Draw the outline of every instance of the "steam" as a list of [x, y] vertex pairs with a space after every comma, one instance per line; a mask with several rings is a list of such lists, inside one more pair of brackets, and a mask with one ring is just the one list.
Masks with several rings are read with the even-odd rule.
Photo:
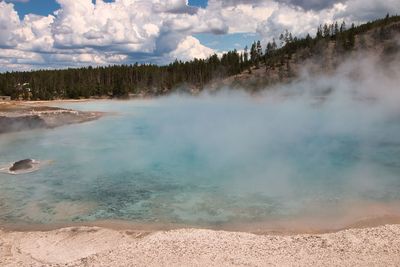
[[[264, 210], [270, 205], [280, 205], [279, 212], [287, 213], [310, 209], [325, 209], [326, 205], [340, 205], [353, 201], [399, 201], [400, 184], [398, 180], [400, 169], [400, 93], [399, 84], [400, 70], [398, 62], [382, 63], [380, 58], [363, 55], [355, 56], [342, 64], [334, 73], [315, 76], [305, 73], [297, 80], [288, 85], [283, 85], [252, 95], [240, 90], [224, 89], [214, 93], [205, 92], [199, 96], [176, 95], [151, 100], [127, 102], [106, 102], [103, 107], [107, 110], [120, 111], [123, 117], [129, 116], [129, 122], [123, 119], [120, 124], [112, 124], [102, 131], [129, 137], [108, 153], [107, 160], [114, 159], [118, 165], [133, 172], [153, 173], [167, 184], [186, 184], [191, 188], [204, 188], [190, 194], [190, 198], [178, 204], [172, 200], [167, 207], [195, 216], [200, 212], [196, 208], [218, 210], [233, 214], [243, 205], [242, 213], [250, 212], [249, 204]], [[129, 133], [125, 132], [127, 123], [135, 124]], [[103, 169], [99, 166], [90, 170], [98, 170], [100, 176]], [[204, 194], [211, 188], [215, 188], [212, 194]], [[235, 204], [229, 203], [229, 199], [236, 199]]]
[[400, 174], [400, 66], [396, 60], [386, 64], [377, 57], [361, 54], [346, 61], [332, 74], [313, 76], [306, 71], [298, 80], [290, 84], [276, 87], [251, 96], [242, 91], [222, 90], [213, 94], [205, 93], [198, 97], [192, 97], [177, 95], [157, 100], [161, 107], [159, 112], [147, 118], [150, 128], [157, 129], [153, 140], [155, 152], [150, 150], [150, 155], [156, 155], [162, 162], [175, 157], [192, 157], [194, 163], [187, 165], [187, 173], [204, 180], [212, 177], [223, 185], [228, 193], [251, 193], [284, 198], [293, 197], [293, 203], [298, 195], [308, 195], [317, 201], [321, 200], [319, 195], [329, 196], [333, 199], [399, 197], [392, 188], [388, 187], [386, 182], [393, 185]]
[[25, 130], [40, 128], [42, 128], [46, 126], [46, 124], [39, 116], [35, 115], [26, 115], [28, 116], [12, 117], [0, 116], [0, 134], [6, 133], [9, 132], [15, 132]]
[[40, 185], [53, 188], [41, 189], [38, 201], [55, 202], [44, 197], [47, 193], [67, 200], [99, 204], [87, 217], [99, 219], [116, 218], [144, 218], [171, 222], [196, 223], [200, 220], [208, 222], [229, 222], [238, 218], [252, 219], [308, 212], [319, 215], [333, 207], [339, 210], [350, 202], [396, 202], [400, 200], [400, 64], [395, 59], [382, 62], [381, 58], [364, 54], [355, 56], [343, 63], [333, 74], [313, 75], [305, 69], [302, 76], [291, 84], [277, 86], [252, 95], [240, 90], [226, 88], [216, 92], [205, 91], [201, 96], [175, 95], [150, 100], [89, 102], [68, 104], [68, 108], [116, 112], [120, 115], [107, 116], [96, 122], [34, 133], [29, 137], [24, 133], [14, 136], [8, 135], [9, 141], [0, 141], [5, 163], [14, 160], [14, 150], [20, 153], [29, 147], [33, 157], [39, 159], [54, 159], [54, 166], [41, 170], [58, 181], [40, 181]]

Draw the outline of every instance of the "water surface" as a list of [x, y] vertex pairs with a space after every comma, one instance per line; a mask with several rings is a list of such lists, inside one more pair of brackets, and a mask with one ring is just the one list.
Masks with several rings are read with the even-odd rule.
[[[4, 164], [26, 158], [53, 161], [37, 172], [16, 176], [0, 174], [0, 220], [4, 223], [48, 224], [96, 221], [101, 220], [125, 220], [136, 223], [175, 224], [206, 227], [222, 227], [233, 224], [255, 224], [279, 220], [289, 221], [298, 218], [346, 218], [352, 213], [360, 219], [365, 215], [374, 215], [375, 211], [363, 213], [360, 209], [372, 205], [392, 206], [400, 200], [400, 118], [394, 112], [384, 112], [383, 106], [357, 101], [345, 103], [336, 101], [320, 102], [298, 99], [268, 99], [237, 95], [186, 97], [173, 97], [150, 100], [120, 101], [99, 101], [80, 103], [67, 103], [62, 106], [82, 110], [115, 112], [96, 121], [48, 130], [36, 130], [0, 136], [0, 163]], [[398, 212], [392, 209], [388, 213]]]

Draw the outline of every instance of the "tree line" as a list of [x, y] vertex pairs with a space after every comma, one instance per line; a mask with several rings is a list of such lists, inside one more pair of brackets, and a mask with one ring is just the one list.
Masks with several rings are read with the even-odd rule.
[[323, 53], [324, 49], [329, 42], [334, 41], [337, 53], [344, 53], [353, 49], [356, 35], [364, 33], [372, 29], [376, 31], [376, 38], [389, 38], [387, 29], [388, 25], [400, 21], [400, 16], [386, 16], [385, 18], [376, 20], [359, 26], [351, 25], [347, 27], [346, 22], [320, 25], [315, 36], [311, 38], [309, 34], [301, 38], [295, 37], [288, 30], [281, 34], [277, 40], [273, 39], [263, 47], [260, 41], [255, 41], [248, 50], [247, 45], [241, 53], [236, 50], [230, 51], [219, 56], [215, 54], [205, 59], [195, 59], [185, 62], [176, 60], [168, 65], [162, 66], [151, 64], [139, 64], [106, 66], [62, 69], [58, 70], [42, 70], [23, 72], [6, 72], [0, 74], [0, 95], [8, 95], [15, 99], [47, 100], [68, 98], [69, 99], [107, 96], [112, 97], [125, 97], [129, 94], [154, 96], [167, 94], [175, 90], [201, 90], [211, 81], [239, 74], [245, 71], [251, 72], [253, 68], [259, 69], [263, 64], [267, 71], [288, 63], [293, 54], [301, 50], [309, 52], [304, 57], [314, 54]]

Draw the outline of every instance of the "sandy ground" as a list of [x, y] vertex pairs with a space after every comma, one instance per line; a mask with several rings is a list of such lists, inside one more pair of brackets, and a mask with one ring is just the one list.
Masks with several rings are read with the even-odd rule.
[[387, 225], [374, 228], [354, 229], [319, 235], [257, 235], [249, 233], [186, 229], [149, 233], [126, 230], [113, 230], [96, 227], [79, 227], [67, 228], [46, 232], [14, 232], [0, 231], [0, 266], [400, 266], [400, 225]]

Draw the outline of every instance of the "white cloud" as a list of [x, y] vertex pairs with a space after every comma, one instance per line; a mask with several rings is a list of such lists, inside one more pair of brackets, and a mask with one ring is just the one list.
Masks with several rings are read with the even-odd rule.
[[280, 34], [286, 28], [296, 35], [303, 35], [307, 33], [313, 33], [319, 24], [339, 20], [362, 22], [382, 16], [388, 12], [397, 13], [400, 9], [400, 1], [396, 0], [379, 1], [375, 0], [252, 0], [209, 0], [207, 8], [197, 8], [188, 6], [187, 0], [116, 0], [110, 3], [98, 0], [94, 3], [90, 0], [56, 0], [62, 8], [49, 16], [26, 15], [21, 21], [12, 4], [0, 0], [0, 60], [3, 69], [18, 69], [20, 63], [22, 69], [30, 66], [33, 68], [78, 66], [92, 64], [130, 63], [138, 61], [165, 63], [176, 58], [180, 59], [203, 58], [215, 52], [203, 45], [192, 35], [199, 33], [227, 34], [232, 33], [258, 33], [265, 41]]
[[244, 4], [245, 2], [234, 5], [230, 5], [222, 1], [210, 0], [209, 5], [207, 8], [208, 12], [207, 13], [208, 16], [220, 19], [226, 26], [229, 33], [246, 32], [254, 32], [256, 29], [258, 24], [269, 17], [279, 6], [279, 4], [275, 2], [271, 1], [264, 1], [264, 3], [255, 5], [256, 4]]
[[62, 8], [58, 13], [54, 24], [52, 30], [56, 47], [82, 48], [87, 47], [107, 47], [115, 45], [135, 44], [125, 47], [133, 50], [128, 52], [152, 52], [154, 49], [153, 43], [159, 32], [159, 22], [153, 20], [151, 5], [147, 2], [141, 2], [136, 4], [132, 1], [121, 0], [114, 3], [106, 3], [99, 0], [95, 6], [91, 0], [83, 0], [79, 1], [71, 0], [57, 0]]
[[195, 58], [205, 58], [213, 54], [214, 50], [202, 45], [199, 41], [199, 40], [191, 36], [187, 36], [182, 42], [180, 42], [175, 50], [170, 53], [170, 59], [189, 60]]
[[333, 6], [332, 8], [323, 10], [318, 12], [311, 10], [306, 11], [298, 7], [293, 7], [285, 5], [282, 5], [273, 12], [269, 18], [263, 21], [258, 24], [257, 32], [264, 38], [264, 41], [268, 41], [273, 38], [278, 36], [286, 29], [298, 36], [305, 36], [307, 33], [314, 34], [318, 26], [324, 23], [334, 23], [335, 15], [346, 9], [345, 5], [338, 3]]
[[17, 43], [17, 36], [16, 32], [20, 26], [20, 21], [17, 13], [14, 9], [12, 4], [8, 4], [4, 2], [0, 2], [0, 46], [4, 46], [9, 47], [15, 46]]
[[400, 0], [384, 0], [386, 1], [378, 0], [367, 0], [369, 1], [361, 0], [352, 0], [345, 3], [346, 8], [342, 12], [338, 12], [335, 17], [346, 17], [350, 20], [357, 21], [366, 21], [378, 17], [384, 17], [387, 13], [394, 14], [398, 14], [400, 10]]

